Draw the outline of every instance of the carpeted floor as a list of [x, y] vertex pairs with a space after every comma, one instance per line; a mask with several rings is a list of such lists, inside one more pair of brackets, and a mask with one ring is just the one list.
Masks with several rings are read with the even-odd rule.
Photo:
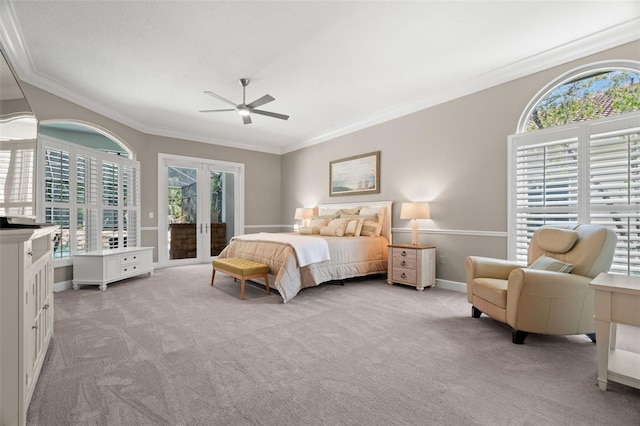
[[[584, 336], [529, 336], [524, 345], [512, 345], [509, 327], [487, 318], [473, 319], [464, 294], [435, 288], [419, 292], [410, 287], [388, 286], [383, 278], [356, 280], [343, 286], [328, 284], [304, 290], [290, 302], [283, 305], [277, 293], [267, 297], [263, 288], [248, 284], [244, 302], [239, 299], [239, 284], [219, 273], [214, 288], [209, 286], [211, 267], [207, 264], [156, 270], [154, 276], [134, 279], [110, 286], [105, 293], [92, 286], [55, 294], [55, 334], [29, 409], [28, 425], [430, 425], [503, 425], [640, 425], [640, 390], [613, 383], [605, 393], [596, 384], [596, 347]], [[640, 333], [630, 327], [619, 327], [619, 346], [640, 351]]]

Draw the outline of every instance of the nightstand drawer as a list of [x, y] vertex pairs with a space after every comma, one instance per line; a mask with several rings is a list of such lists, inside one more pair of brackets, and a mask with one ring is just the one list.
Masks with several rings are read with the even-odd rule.
[[417, 281], [417, 273], [415, 269], [398, 268], [394, 268], [392, 275], [392, 280], [398, 282], [416, 285]]
[[415, 249], [397, 248], [392, 248], [392, 256], [395, 262], [396, 259], [403, 260], [412, 260], [415, 264], [417, 257], [417, 252]]
[[404, 268], [411, 269], [415, 270], [417, 265], [417, 260], [415, 256], [411, 257], [407, 257], [393, 256], [392, 263], [393, 261], [393, 267], [396, 268]]

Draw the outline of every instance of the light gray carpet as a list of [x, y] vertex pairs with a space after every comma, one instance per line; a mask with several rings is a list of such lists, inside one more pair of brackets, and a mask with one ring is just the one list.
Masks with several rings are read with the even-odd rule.
[[[29, 409], [28, 425], [380, 425], [477, 424], [640, 425], [640, 390], [613, 383], [605, 393], [596, 386], [596, 347], [584, 336], [557, 337], [530, 335], [522, 346], [512, 344], [509, 328], [488, 318], [473, 319], [464, 294], [436, 288], [418, 292], [409, 287], [387, 285], [382, 277], [349, 282], [344, 286], [329, 284], [305, 290], [285, 305], [277, 294], [266, 296], [263, 288], [248, 284], [245, 301], [239, 300], [239, 284], [219, 273], [214, 288], [209, 286], [211, 268], [209, 264], [156, 270], [155, 276], [134, 279], [110, 286], [105, 293], [90, 287], [55, 294], [55, 334]], [[620, 327], [619, 344], [640, 351], [640, 334], [630, 327]]]

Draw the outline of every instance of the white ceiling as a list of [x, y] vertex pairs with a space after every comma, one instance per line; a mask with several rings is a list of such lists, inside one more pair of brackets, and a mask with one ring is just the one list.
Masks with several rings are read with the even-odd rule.
[[[22, 80], [144, 132], [275, 153], [288, 152], [578, 58], [640, 38], [640, 1], [271, 1], [87, 1], [3, 1], [0, 6], [0, 41]], [[277, 99], [259, 109], [291, 115], [288, 121], [254, 115], [251, 125], [244, 125], [236, 112], [200, 113], [201, 109], [229, 108], [226, 104], [202, 93], [208, 89], [240, 104], [242, 91], [238, 78], [252, 79], [247, 89], [247, 103], [268, 93]]]

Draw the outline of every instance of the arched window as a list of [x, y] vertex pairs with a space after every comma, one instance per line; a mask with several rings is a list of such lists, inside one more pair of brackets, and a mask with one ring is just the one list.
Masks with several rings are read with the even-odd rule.
[[105, 130], [84, 122], [41, 122], [38, 138], [38, 165], [39, 173], [38, 198], [38, 220], [59, 225], [60, 229], [55, 238], [54, 256], [56, 260], [69, 260], [73, 255], [90, 251], [113, 249], [138, 246], [139, 237], [139, 163], [131, 158], [134, 153], [122, 142]]
[[525, 109], [518, 124], [518, 133], [509, 137], [509, 258], [527, 263], [527, 249], [533, 232], [542, 225], [566, 225], [578, 223], [598, 223], [614, 229], [618, 237], [618, 244], [611, 272], [640, 276], [640, 63], [631, 60], [594, 64], [579, 68], [556, 79], [540, 90]]
[[528, 132], [606, 117], [627, 112], [640, 110], [640, 71], [637, 63], [630, 61], [617, 61], [581, 67], [566, 74], [551, 82], [534, 97], [525, 110], [518, 125], [518, 133]]

